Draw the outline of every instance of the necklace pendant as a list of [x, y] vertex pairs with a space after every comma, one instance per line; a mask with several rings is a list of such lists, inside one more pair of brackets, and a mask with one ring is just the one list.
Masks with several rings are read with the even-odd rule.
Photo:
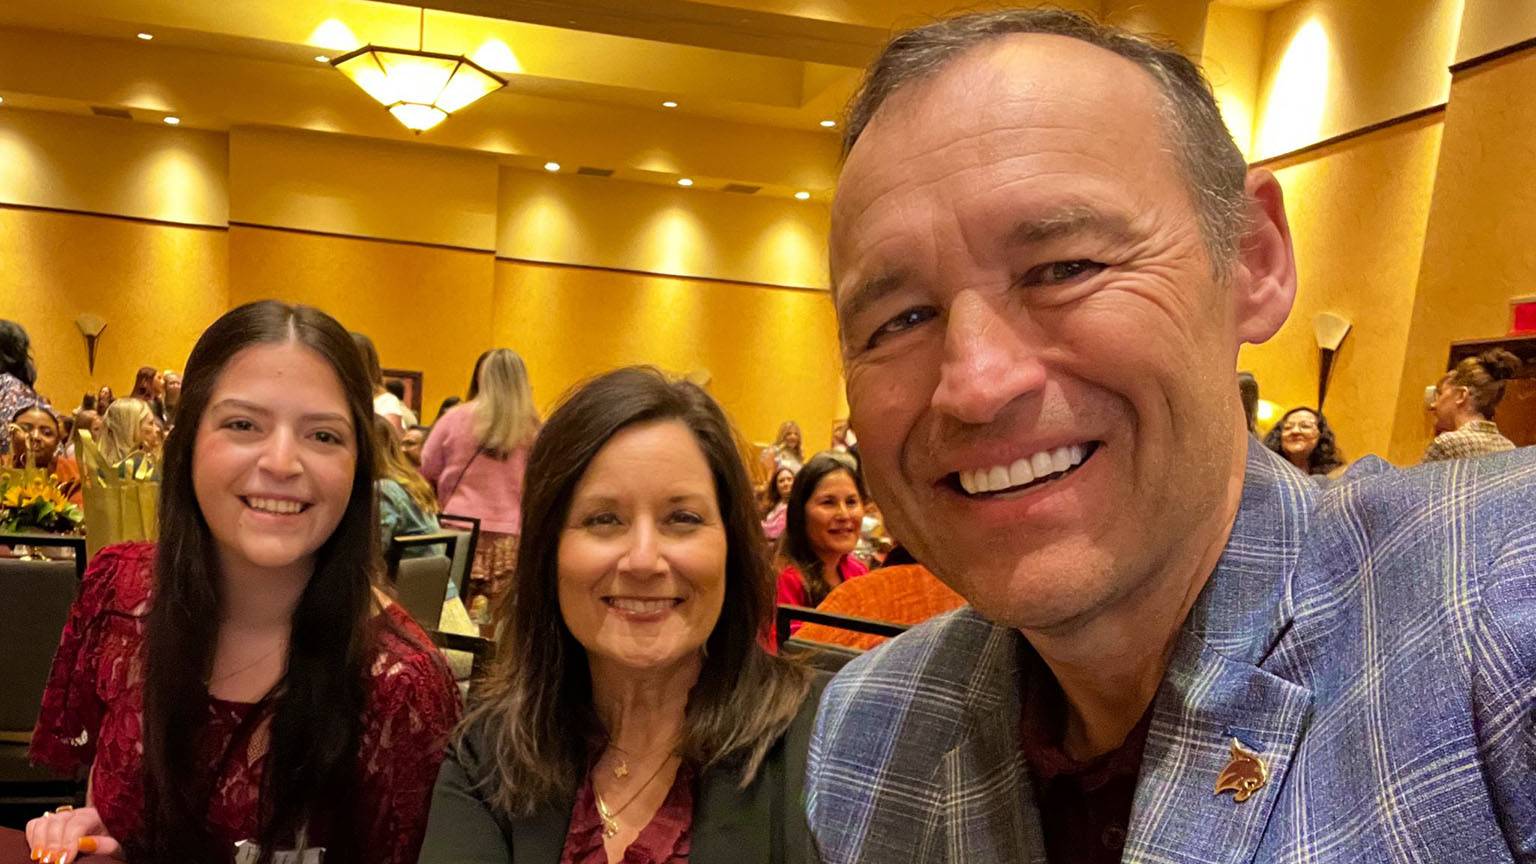
[[618, 833], [619, 827], [616, 821], [605, 818], [603, 820], [603, 834], [604, 838], [612, 838]]
[[630, 775], [630, 771], [626, 760], [621, 758], [618, 763], [611, 769], [613, 776], [617, 779], [623, 779]]

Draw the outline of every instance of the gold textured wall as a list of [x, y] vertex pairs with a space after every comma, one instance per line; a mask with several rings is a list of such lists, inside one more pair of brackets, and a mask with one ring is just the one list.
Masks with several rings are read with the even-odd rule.
[[462, 394], [476, 356], [491, 344], [492, 254], [417, 245], [238, 226], [230, 229], [230, 304], [273, 298], [317, 306], [334, 315], [346, 328], [366, 333], [374, 340], [384, 367], [423, 371], [423, 408], [429, 422], [443, 397]]
[[1271, 166], [1284, 188], [1287, 212], [1296, 246], [1298, 293], [1290, 319], [1272, 341], [1243, 349], [1239, 365], [1258, 376], [1262, 397], [1280, 405], [1282, 411], [1295, 406], [1316, 404], [1320, 360], [1312, 326], [1317, 313], [1326, 311], [1341, 315], [1355, 325], [1334, 361], [1325, 413], [1350, 459], [1370, 453], [1387, 455], [1397, 395], [1441, 139], [1441, 121], [1436, 116], [1382, 130]]
[[1391, 448], [1393, 462], [1416, 462], [1432, 435], [1423, 410], [1422, 391], [1444, 373], [1451, 341], [1504, 335], [1510, 324], [1509, 298], [1532, 293], [1536, 277], [1536, 183], [1536, 113], [1536, 52], [1528, 51], [1457, 75], [1446, 116], [1438, 170], [1399, 390]]
[[[229, 307], [227, 237], [223, 229], [175, 226], [88, 215], [40, 211], [0, 206], [0, 317], [20, 321], [29, 332], [39, 372], [38, 389], [63, 409], [74, 408], [84, 393], [109, 383], [120, 397], [127, 395], [140, 365], [179, 369], [203, 328]], [[94, 375], [88, 373], [85, 343], [73, 321], [82, 311], [97, 314], [109, 323], [100, 340]]]
[[511, 261], [496, 262], [495, 343], [514, 348], [526, 358], [539, 405], [548, 407], [571, 384], [607, 369], [628, 364], [651, 364], [679, 374], [708, 373], [710, 391], [721, 401], [744, 436], [759, 442], [771, 441], [781, 420], [796, 419], [804, 428], [808, 448], [819, 449], [829, 440], [831, 420], [844, 414], [833, 309], [827, 293]]

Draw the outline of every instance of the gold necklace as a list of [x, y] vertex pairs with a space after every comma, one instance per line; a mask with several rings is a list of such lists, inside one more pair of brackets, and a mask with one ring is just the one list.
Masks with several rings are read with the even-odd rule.
[[597, 809], [603, 825], [603, 836], [610, 839], [617, 834], [619, 830], [618, 816], [638, 799], [641, 795], [675, 757], [675, 755], [664, 759], [653, 773], [624, 804], [615, 809], [609, 807], [593, 782], [593, 790]]
[[[618, 761], [610, 770], [615, 779], [625, 779], [630, 773], [628, 756], [630, 755], [626, 750], [610, 742], [606, 748], [618, 754]], [[640, 754], [636, 761], [641, 761], [670, 748], [674, 745], [669, 744], [665, 746]]]

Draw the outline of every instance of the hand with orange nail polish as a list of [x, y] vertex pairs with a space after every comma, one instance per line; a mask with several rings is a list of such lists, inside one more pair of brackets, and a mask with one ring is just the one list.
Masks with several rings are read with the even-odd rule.
[[120, 846], [108, 833], [96, 809], [92, 807], [72, 809], [66, 807], [43, 815], [28, 822], [25, 831], [33, 861], [49, 864], [70, 864], [83, 855], [121, 856]]

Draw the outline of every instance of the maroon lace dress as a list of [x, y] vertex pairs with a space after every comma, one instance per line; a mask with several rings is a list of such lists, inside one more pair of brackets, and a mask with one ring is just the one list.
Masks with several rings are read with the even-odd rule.
[[[30, 750], [32, 761], [66, 773], [91, 768], [92, 800], [111, 836], [130, 845], [142, 835], [144, 812], [141, 720], [144, 679], [144, 632], [152, 585], [155, 546], [146, 542], [106, 547], [90, 562], [54, 660]], [[415, 863], [426, 826], [427, 810], [446, 739], [460, 712], [451, 676], [428, 638], [399, 606], [385, 610], [395, 628], [376, 623], [373, 629], [377, 652], [368, 670], [367, 701], [358, 754], [358, 798], [354, 817], [361, 828], [368, 861]], [[230, 702], [209, 697], [205, 747], [214, 776], [207, 819], [216, 838], [230, 845], [257, 835], [258, 806], [267, 749], [267, 719], [251, 713], [267, 710], [265, 705]]]

